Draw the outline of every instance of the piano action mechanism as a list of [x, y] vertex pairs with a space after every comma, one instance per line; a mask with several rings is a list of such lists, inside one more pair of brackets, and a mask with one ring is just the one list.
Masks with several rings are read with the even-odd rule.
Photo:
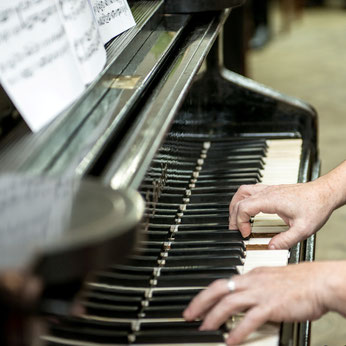
[[[108, 60], [105, 70], [76, 103], [50, 125], [36, 134], [31, 134], [25, 124], [16, 118], [1, 139], [1, 168], [4, 172], [95, 177], [104, 184], [117, 188], [133, 188], [139, 190], [146, 202], [146, 211], [141, 226], [143, 237], [136, 253], [130, 256], [125, 264], [112, 266], [98, 273], [81, 297], [85, 312], [81, 317], [66, 317], [51, 324], [49, 333], [41, 338], [47, 345], [151, 344], [223, 344], [223, 336], [229, 325], [214, 332], [198, 332], [199, 321], [187, 325], [181, 318], [181, 313], [188, 302], [198, 291], [215, 279], [248, 270], [258, 265], [280, 265], [314, 260], [314, 236], [277, 257], [265, 250], [270, 234], [283, 228], [279, 220], [260, 215], [254, 221], [255, 237], [245, 240], [236, 231], [228, 231], [228, 204], [239, 185], [261, 182], [272, 183], [303, 182], [316, 178], [320, 172], [317, 145], [317, 120], [315, 111], [302, 101], [288, 97], [225, 69], [222, 62], [223, 26], [226, 20], [232, 20], [231, 9], [200, 13], [172, 13], [188, 11], [183, 2], [165, 1], [130, 1], [137, 26], [116, 38], [107, 46]], [[267, 325], [262, 334], [255, 335], [251, 342], [257, 345], [268, 334], [273, 343], [308, 345], [310, 328], [308, 322], [297, 324], [284, 324], [280, 327]], [[233, 5], [242, 3], [229, 0]]]

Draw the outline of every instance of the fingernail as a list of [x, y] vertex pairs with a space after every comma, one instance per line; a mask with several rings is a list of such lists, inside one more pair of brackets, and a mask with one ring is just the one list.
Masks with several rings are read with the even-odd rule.
[[271, 250], [275, 250], [276, 249], [275, 245], [271, 244], [270, 246], [269, 244], [269, 249]]
[[190, 311], [185, 310], [183, 313], [183, 317], [185, 320], [189, 320], [190, 317], [188, 316], [190, 315], [189, 312]]

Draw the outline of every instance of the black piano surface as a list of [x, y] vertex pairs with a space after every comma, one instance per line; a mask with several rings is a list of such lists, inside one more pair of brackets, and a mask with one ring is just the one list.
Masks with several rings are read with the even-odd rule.
[[[266, 139], [283, 138], [303, 138], [303, 150], [300, 164], [299, 181], [304, 182], [316, 177], [320, 171], [317, 146], [317, 120], [315, 111], [302, 101], [288, 97], [224, 69], [221, 62], [220, 52], [221, 30], [231, 10], [202, 14], [183, 14], [165, 15], [163, 1], [135, 1], [132, 6], [138, 26], [121, 36], [108, 46], [108, 66], [98, 81], [91, 85], [80, 100], [49, 126], [36, 134], [31, 134], [23, 123], [17, 120], [12, 129], [0, 140], [0, 159], [2, 171], [26, 172], [32, 174], [91, 176], [114, 188], [134, 188], [139, 190], [146, 202], [146, 212], [142, 224], [142, 240], [138, 247], [138, 252], [130, 256], [126, 264], [112, 266], [95, 274], [82, 295], [82, 303], [86, 317], [55, 318], [50, 325], [49, 333], [41, 340], [50, 345], [116, 344], [161, 343], [222, 343], [226, 326], [215, 332], [198, 332], [199, 322], [187, 323], [181, 321], [181, 313], [192, 297], [214, 279], [233, 275], [244, 260], [244, 242], [238, 231], [228, 231], [228, 204], [240, 184], [260, 182], [260, 171], [266, 151]], [[285, 345], [296, 343], [307, 346], [309, 340], [309, 323], [283, 325], [280, 342]], [[313, 237], [291, 249], [290, 263], [313, 259], [315, 241]]]

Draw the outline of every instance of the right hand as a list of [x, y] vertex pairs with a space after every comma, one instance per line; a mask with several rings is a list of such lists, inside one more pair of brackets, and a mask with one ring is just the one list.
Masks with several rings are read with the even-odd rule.
[[259, 184], [253, 185], [245, 185], [241, 186], [233, 198], [230, 204], [230, 218], [229, 229], [239, 229], [245, 238], [251, 234], [250, 217], [262, 212], [264, 213], [275, 214], [282, 218], [289, 227], [288, 231], [279, 234], [272, 238], [269, 244], [269, 249], [288, 249], [297, 243], [309, 237], [322, 227], [336, 207], [331, 189], [322, 179], [307, 183], [302, 184], [284, 185], [275, 185], [271, 186]]
[[328, 311], [336, 311], [345, 316], [346, 312], [346, 296], [344, 287], [346, 283], [346, 261], [326, 262], [304, 263], [282, 267], [267, 267], [257, 268], [243, 275], [237, 275], [232, 277], [235, 287], [235, 291], [230, 292], [227, 284], [228, 280], [220, 279], [212, 283], [208, 288], [197, 295], [184, 312], [184, 318], [190, 322], [198, 318], [204, 320], [199, 330], [216, 330], [233, 315], [243, 312], [243, 319], [231, 332], [227, 340], [227, 345], [238, 345], [252, 332], [267, 321], [278, 322], [287, 322], [315, 320]]

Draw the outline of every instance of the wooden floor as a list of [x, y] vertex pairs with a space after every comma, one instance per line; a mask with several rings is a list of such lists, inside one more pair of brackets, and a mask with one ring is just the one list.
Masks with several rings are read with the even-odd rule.
[[[346, 159], [346, 11], [337, 6], [320, 9], [305, 9], [303, 18], [294, 21], [289, 32], [281, 32], [281, 20], [279, 12], [274, 9], [272, 15], [273, 40], [262, 50], [249, 53], [249, 69], [251, 78], [289, 95], [298, 97], [312, 104], [318, 110], [320, 125], [319, 144], [322, 163], [322, 173], [325, 173]], [[346, 206], [334, 213], [328, 222], [318, 234], [316, 260], [325, 260], [346, 259]], [[334, 313], [330, 313], [312, 324], [312, 346], [331, 345], [346, 345], [346, 320]]]

